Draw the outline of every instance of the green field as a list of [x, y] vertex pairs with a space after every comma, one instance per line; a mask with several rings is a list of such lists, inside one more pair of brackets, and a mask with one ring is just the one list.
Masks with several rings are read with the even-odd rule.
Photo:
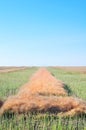
[[[42, 115], [41, 113], [35, 113], [37, 114], [32, 113], [28, 113], [28, 115], [19, 115], [21, 116], [15, 115], [9, 115], [5, 114], [4, 116], [0, 117], [0, 130], [86, 130], [86, 115], [82, 115], [81, 117], [63, 118], [58, 117], [55, 115], [51, 115], [50, 113], [46, 113]], [[14, 72], [4, 73], [0, 73], [0, 99], [4, 100], [10, 95], [16, 94], [20, 87], [21, 86], [28, 81], [30, 77], [38, 68], [33, 67], [27, 69]], [[71, 95], [76, 96], [84, 100], [86, 100], [86, 74], [75, 72], [69, 72], [56, 68], [48, 68], [48, 69], [56, 78], [61, 80], [65, 83], [67, 87], [66, 88], [68, 91], [70, 96]]]
[[86, 100], [86, 74], [77, 72], [69, 72], [71, 71], [67, 72], [67, 71], [55, 68], [51, 68], [47, 69], [53, 74], [54, 74], [54, 76], [58, 79], [62, 80], [68, 87], [70, 91], [70, 95], [71, 94], [78, 97], [83, 99]]

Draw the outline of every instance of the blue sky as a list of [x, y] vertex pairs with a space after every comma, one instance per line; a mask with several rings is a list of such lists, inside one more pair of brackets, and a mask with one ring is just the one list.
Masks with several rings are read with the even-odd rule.
[[0, 3], [0, 66], [50, 66], [54, 65], [55, 66], [86, 66], [86, 0], [1, 0]]

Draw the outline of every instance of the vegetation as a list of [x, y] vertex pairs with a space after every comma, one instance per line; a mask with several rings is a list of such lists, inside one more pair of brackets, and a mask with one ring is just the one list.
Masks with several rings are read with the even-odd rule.
[[68, 92], [69, 90], [69, 94], [71, 94], [80, 98], [86, 100], [86, 74], [77, 72], [67, 72], [67, 71], [55, 68], [49, 68], [48, 70], [57, 78], [61, 80], [67, 85], [67, 89], [69, 89]]
[[85, 119], [86, 117], [78, 117], [80, 118], [76, 117], [72, 118], [71, 117], [67, 118], [61, 118], [54, 115], [50, 115], [49, 113], [43, 114], [41, 115], [40, 113], [36, 114], [29, 113], [28, 115], [20, 115], [22, 116], [15, 115], [7, 117], [7, 115], [5, 115], [1, 118], [0, 119], [0, 130], [86, 130], [85, 121]]
[[4, 99], [8, 97], [10, 95], [12, 95], [16, 93], [21, 86], [27, 82], [28, 82], [29, 79], [31, 75], [35, 72], [37, 68], [33, 67], [35, 68], [31, 67], [33, 68], [22, 70], [21, 70], [14, 72], [4, 73], [0, 73], [0, 98], [4, 98]]
[[[21, 115], [17, 115], [11, 114], [6, 113], [6, 114], [0, 117], [0, 130], [86, 130], [86, 115], [82, 115], [78, 117], [66, 117], [62, 118], [57, 116], [58, 115], [53, 115], [49, 113], [42, 114], [40, 113], [30, 113]], [[0, 74], [0, 98], [4, 100], [10, 95], [16, 94], [20, 86], [27, 82], [30, 77], [37, 69], [38, 68], [28, 68], [30, 69], [22, 70], [14, 72]], [[78, 97], [83, 99], [86, 100], [86, 93], [85, 95], [86, 89], [86, 74], [82, 74], [77, 72], [67, 72], [60, 69], [54, 68], [48, 68], [49, 71], [57, 78], [61, 80], [67, 84], [66, 90], [67, 89], [69, 93], [69, 95], [79, 96]]]

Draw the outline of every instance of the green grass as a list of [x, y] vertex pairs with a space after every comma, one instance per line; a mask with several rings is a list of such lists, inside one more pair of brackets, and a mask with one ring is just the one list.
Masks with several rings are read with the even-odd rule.
[[[86, 115], [82, 115], [81, 117], [65, 118], [59, 118], [59, 117], [55, 115], [51, 115], [50, 113], [40, 114], [41, 113], [34, 114], [30, 113], [27, 115], [7, 115], [7, 114], [0, 117], [0, 130], [86, 130]], [[39, 68], [28, 68], [30, 69], [22, 70], [14, 72], [0, 74], [0, 98], [2, 99], [6, 99], [9, 95], [13, 95], [13, 94], [17, 93], [18, 89], [29, 80], [30, 76]], [[67, 84], [67, 89], [70, 89], [69, 94], [71, 94], [75, 96], [77, 96], [85, 100], [86, 100], [86, 74], [82, 74], [74, 72], [67, 72], [60, 69], [52, 68], [48, 68], [49, 71], [57, 78], [61, 80]]]
[[15, 94], [21, 86], [27, 82], [28, 82], [28, 81], [30, 77], [30, 76], [38, 69], [34, 67], [34, 69], [32, 66], [32, 68], [24, 70], [20, 70], [15, 72], [4, 73], [0, 73], [0, 98], [7, 98], [7, 96]]
[[53, 72], [53, 74], [56, 78], [61, 80], [67, 85], [70, 90], [70, 91], [72, 94], [73, 95], [83, 99], [86, 100], [86, 74], [84, 74], [76, 72], [67, 72], [63, 70], [54, 68], [48, 68], [48, 69], [52, 74]]
[[34, 115], [36, 114], [29, 113], [28, 115], [20, 115], [22, 116], [16, 115], [11, 116], [13, 115], [10, 116], [12, 117], [7, 117], [7, 115], [5, 115], [1, 118], [0, 119], [0, 130], [85, 130], [86, 126], [85, 125], [85, 117], [81, 118], [83, 117], [80, 118], [80, 117], [69, 118], [71, 117], [67, 118], [68, 117], [62, 118], [58, 117], [55, 115], [50, 115], [49, 113], [43, 114], [37, 113], [39, 114]]

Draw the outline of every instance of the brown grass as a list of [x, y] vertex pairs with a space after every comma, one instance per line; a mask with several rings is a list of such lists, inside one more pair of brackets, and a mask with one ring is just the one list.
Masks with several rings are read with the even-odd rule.
[[21, 88], [18, 94], [22, 96], [23, 94], [27, 92], [27, 96], [30, 92], [30, 94], [37, 94], [37, 93], [41, 95], [64, 95], [62, 96], [67, 95], [67, 93], [64, 89], [64, 83], [59, 80], [58, 80], [48, 72], [45, 68], [41, 68], [43, 69], [39, 69], [32, 77], [29, 82], [22, 87]]
[[28, 67], [0, 67], [0, 73], [4, 73], [13, 72], [26, 69]]
[[43, 68], [44, 69], [40, 69], [37, 73], [34, 74], [28, 83], [21, 87], [21, 88], [17, 95], [10, 97], [7, 99], [1, 108], [0, 113], [2, 114], [8, 111], [19, 113], [29, 112], [48, 112], [46, 111], [53, 113], [59, 113], [61, 115], [72, 115], [84, 113], [86, 112], [86, 103], [78, 99], [72, 97], [68, 97], [66, 90], [64, 88], [64, 83], [58, 80], [50, 74], [47, 70]]
[[59, 68], [66, 71], [71, 72], [77, 72], [86, 74], [86, 66], [75, 66], [77, 67], [73, 66], [68, 66], [64, 67], [63, 65], [63, 67], [59, 66], [61, 67], [56, 67], [54, 68]]

